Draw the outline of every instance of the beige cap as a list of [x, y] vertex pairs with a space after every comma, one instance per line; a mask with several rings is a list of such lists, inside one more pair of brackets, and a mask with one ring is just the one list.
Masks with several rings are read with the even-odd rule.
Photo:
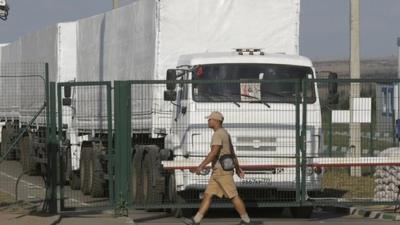
[[223, 113], [217, 112], [219, 111], [216, 111], [212, 112], [208, 117], [207, 115], [206, 119], [213, 119], [218, 120], [222, 122], [223, 122], [224, 118], [222, 114]]

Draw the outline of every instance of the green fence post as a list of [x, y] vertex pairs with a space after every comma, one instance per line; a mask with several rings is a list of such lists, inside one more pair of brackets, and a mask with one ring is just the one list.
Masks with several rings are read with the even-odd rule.
[[114, 153], [113, 144], [113, 129], [112, 106], [112, 91], [111, 82], [107, 84], [107, 119], [108, 141], [107, 150], [108, 160], [107, 164], [109, 176], [109, 195], [110, 201], [114, 206], [115, 202], [114, 187], [115, 186], [114, 177], [114, 170], [113, 168], [115, 164], [114, 163], [115, 159], [113, 157]]
[[307, 89], [308, 85], [307, 78], [304, 78], [302, 84], [302, 91], [303, 95], [302, 106], [302, 130], [301, 139], [302, 143], [301, 154], [302, 157], [301, 162], [301, 199], [300, 204], [302, 204], [305, 202], [306, 194], [306, 173], [307, 153], [306, 155], [307, 149], [306, 143], [307, 139]]
[[369, 135], [370, 141], [369, 152], [369, 156], [372, 157], [373, 155], [373, 139], [374, 135], [373, 124], [372, 117], [369, 125], [370, 131], [370, 137]]
[[[47, 115], [51, 117], [48, 119], [46, 140], [47, 142], [47, 155], [48, 153], [47, 160], [47, 174], [50, 186], [48, 193], [47, 199], [49, 208], [49, 213], [53, 214], [57, 213], [58, 209], [57, 204], [57, 176], [59, 171], [58, 164], [58, 156], [57, 158], [58, 152], [57, 134], [56, 101], [56, 86], [55, 82], [50, 82], [49, 87], [49, 95], [47, 107], [48, 111]], [[48, 71], [48, 66], [46, 66], [46, 71]]]
[[130, 155], [132, 143], [131, 136], [131, 87], [130, 82], [124, 81], [115, 81], [114, 84], [115, 89], [114, 92], [114, 104], [115, 138], [115, 191], [114, 196], [117, 196], [118, 200], [117, 207], [116, 209], [122, 210], [126, 210], [126, 207], [129, 202], [129, 187]]
[[[59, 83], [57, 86], [57, 108], [58, 114], [57, 112], [58, 120], [58, 133], [57, 138], [59, 149], [60, 147], [64, 137], [63, 136], [62, 128], [63, 123], [62, 116], [63, 116], [62, 111], [62, 104], [63, 106], [62, 97], [62, 87]], [[60, 176], [61, 183], [59, 192], [60, 198], [60, 211], [64, 211], [64, 187], [65, 179], [63, 171], [64, 171], [66, 165], [62, 164], [61, 166], [60, 173], [59, 172]], [[62, 157], [59, 157], [60, 164], [61, 163], [63, 162]]]
[[296, 122], [295, 126], [296, 132], [296, 151], [295, 155], [296, 161], [296, 201], [298, 204], [301, 200], [301, 193], [300, 172], [300, 167], [301, 163], [300, 159], [301, 143], [302, 143], [300, 125], [300, 106], [301, 98], [300, 94], [301, 82], [297, 80], [295, 89], [296, 95], [296, 101], [295, 105], [296, 109]]

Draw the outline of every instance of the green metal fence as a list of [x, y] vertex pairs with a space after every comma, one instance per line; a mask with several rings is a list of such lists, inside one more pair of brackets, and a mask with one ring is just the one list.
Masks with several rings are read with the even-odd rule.
[[[195, 175], [189, 170], [196, 167], [207, 154], [212, 133], [203, 117], [213, 111], [220, 111], [226, 116], [225, 127], [232, 135], [233, 143], [243, 167], [251, 179], [235, 180], [239, 190], [247, 205], [261, 207], [372, 204], [399, 204], [397, 182], [394, 174], [398, 169], [399, 161], [396, 149], [387, 149], [398, 145], [395, 130], [395, 104], [398, 100], [393, 89], [399, 81], [355, 80], [302, 79], [304, 80], [275, 80], [205, 81], [182, 80], [177, 82], [170, 91], [163, 93], [171, 82], [147, 81], [131, 81], [131, 94], [125, 84], [123, 97], [124, 107], [131, 105], [131, 111], [125, 110], [123, 122], [131, 117], [131, 124], [124, 124], [125, 143], [133, 145], [133, 154], [129, 163], [129, 152], [125, 151], [123, 168], [129, 170], [121, 177], [128, 177], [123, 181], [131, 184], [130, 194], [129, 198], [136, 208], [168, 208], [176, 214], [176, 209], [198, 207], [211, 172], [206, 170], [204, 175]], [[352, 86], [360, 89], [360, 97], [350, 96], [348, 88]], [[262, 92], [243, 96], [243, 90], [246, 86]], [[226, 201], [215, 200], [214, 207], [225, 207], [231, 205]], [[125, 132], [131, 128], [132, 144]], [[174, 100], [165, 102], [164, 96]], [[378, 114], [383, 115], [390, 118], [378, 118]], [[355, 110], [350, 111], [350, 102]], [[382, 92], [382, 96], [376, 95]]]
[[[399, 80], [360, 79], [356, 80], [344, 79], [319, 79], [307, 81], [315, 83], [318, 87], [321, 108], [323, 135], [323, 149], [321, 157], [325, 160], [307, 159], [312, 165], [314, 161], [320, 161], [320, 164], [324, 164], [323, 189], [320, 193], [313, 194], [310, 199], [316, 204], [331, 205], [355, 205], [378, 204], [390, 205], [399, 204], [400, 199], [398, 193], [399, 181], [397, 177], [400, 162], [398, 144], [398, 132], [396, 135], [396, 118], [398, 118], [398, 101], [397, 88]], [[307, 124], [317, 123], [317, 119], [307, 121]], [[312, 113], [308, 109], [306, 113]]]
[[[105, 208], [114, 208], [118, 214], [126, 214], [129, 207], [151, 210], [165, 209], [175, 216], [180, 216], [198, 207], [213, 170], [208, 166], [199, 176], [192, 172], [208, 154], [213, 131], [208, 126], [205, 117], [213, 111], [220, 111], [225, 117], [223, 125], [230, 134], [233, 146], [246, 175], [244, 179], [233, 176], [240, 195], [248, 206], [261, 207], [289, 207], [295, 212], [311, 213], [312, 206], [337, 206], [381, 204], [394, 205], [399, 203], [399, 180], [397, 172], [400, 165], [398, 150], [398, 135], [396, 123], [398, 97], [396, 93], [398, 80], [344, 80], [340, 79], [240, 80], [197, 80], [181, 79], [177, 81], [114, 81], [113, 86], [111, 82], [82, 82], [58, 84], [57, 98], [61, 172], [62, 184], [60, 196], [62, 210]], [[229, 199], [216, 199], [211, 207], [231, 207]], [[350, 95], [350, 89], [360, 90], [360, 95]], [[94, 188], [98, 183], [102, 184], [101, 189]]]
[[2, 205], [14, 204], [21, 201], [34, 207], [37, 207], [49, 212], [54, 212], [56, 200], [56, 192], [54, 188], [50, 189], [52, 185], [51, 173], [48, 172], [57, 168], [49, 165], [51, 153], [57, 150], [53, 148], [49, 148], [49, 139], [46, 138], [50, 133], [49, 127], [51, 127], [49, 120], [50, 106], [49, 102], [50, 90], [48, 63], [4, 63], [0, 65], [0, 123], [1, 131], [0, 172], [0, 201]]
[[[126, 94], [123, 101], [131, 104], [131, 110], [126, 110], [124, 118], [131, 118], [131, 124], [127, 124], [125, 130], [131, 129], [133, 154], [130, 158], [128, 151], [124, 157], [128, 170], [126, 174], [131, 185], [130, 193], [133, 207], [150, 209], [159, 208], [168, 208], [174, 215], [180, 215], [185, 208], [197, 208], [212, 171], [208, 168], [203, 175], [196, 175], [190, 171], [204, 159], [209, 151], [212, 132], [207, 126], [207, 121], [204, 117], [214, 111], [221, 111], [225, 116], [224, 126], [231, 135], [234, 147], [247, 176], [243, 181], [235, 177], [239, 192], [248, 206], [264, 207], [301, 206], [307, 197], [306, 187], [315, 188], [320, 185], [317, 181], [313, 184], [305, 179], [306, 157], [304, 141], [307, 129], [315, 132], [315, 128], [302, 123], [304, 105], [317, 105], [316, 92], [307, 95], [303, 90], [307, 90], [310, 86], [302, 86], [301, 80], [280, 80], [266, 81], [262, 80], [202, 81], [183, 80], [175, 83], [166, 81], [132, 81], [130, 86], [131, 94]], [[214, 201], [213, 207], [231, 207], [230, 202], [226, 199]], [[174, 87], [167, 91], [169, 85]], [[172, 101], [164, 99], [169, 97]]]
[[61, 150], [59, 155], [60, 169], [60, 211], [77, 210], [75, 211], [105, 208], [111, 208], [114, 201], [114, 175], [112, 115], [111, 82], [68, 82], [66, 83], [59, 83], [57, 89], [57, 100], [58, 112], [57, 116], [58, 124], [58, 141]]

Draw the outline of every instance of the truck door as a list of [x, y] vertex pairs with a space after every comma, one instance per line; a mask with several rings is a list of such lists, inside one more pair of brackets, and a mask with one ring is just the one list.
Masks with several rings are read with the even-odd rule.
[[[177, 137], [179, 137], [180, 143], [184, 155], [186, 152], [186, 150], [184, 146], [185, 136], [185, 132], [187, 132], [188, 121], [189, 117], [188, 112], [188, 88], [189, 84], [185, 83], [183, 84], [179, 84], [177, 90], [177, 97], [176, 106], [174, 112], [174, 126]], [[186, 75], [182, 77], [182, 81], [187, 79], [187, 75]]]

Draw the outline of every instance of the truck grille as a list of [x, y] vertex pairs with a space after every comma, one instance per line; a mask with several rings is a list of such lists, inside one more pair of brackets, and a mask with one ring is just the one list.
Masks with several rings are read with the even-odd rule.
[[276, 137], [238, 137], [236, 138], [237, 142], [238, 143], [249, 142], [253, 142], [270, 143], [274, 143], [278, 140], [277, 139]]
[[276, 146], [262, 146], [258, 147], [250, 146], [237, 146], [236, 149], [238, 151], [276, 151]]

